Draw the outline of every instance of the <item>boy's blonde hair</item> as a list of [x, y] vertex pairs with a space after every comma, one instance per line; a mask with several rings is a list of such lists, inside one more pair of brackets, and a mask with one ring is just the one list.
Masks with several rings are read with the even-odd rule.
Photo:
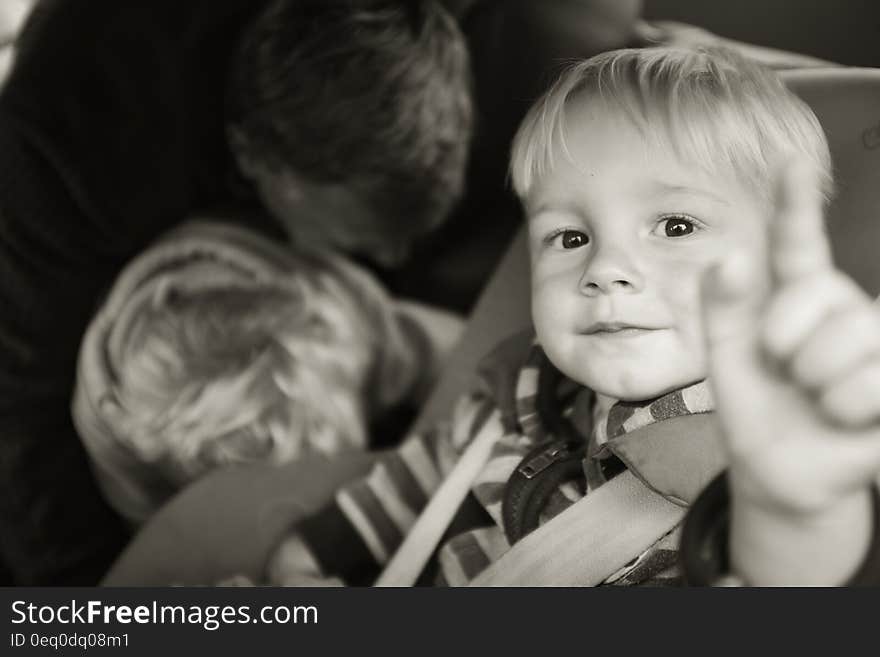
[[772, 71], [725, 48], [688, 49], [660, 47], [607, 52], [569, 67], [525, 118], [513, 142], [511, 168], [512, 185], [520, 198], [527, 198], [536, 182], [551, 172], [553, 156], [559, 148], [570, 158], [565, 141], [565, 108], [574, 97], [582, 97], [604, 104], [610, 112], [621, 112], [653, 143], [672, 149], [682, 161], [691, 162], [712, 174], [732, 173], [767, 199], [771, 197], [772, 170], [783, 158], [804, 157], [814, 165], [826, 200], [832, 189], [831, 160], [826, 138], [815, 115], [806, 104], [794, 95]]

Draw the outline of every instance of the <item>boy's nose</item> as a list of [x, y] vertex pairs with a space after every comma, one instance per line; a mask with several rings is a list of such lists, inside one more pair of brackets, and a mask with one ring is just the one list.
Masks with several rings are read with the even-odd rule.
[[579, 286], [581, 293], [587, 296], [596, 296], [605, 294], [637, 293], [643, 286], [643, 278], [632, 258], [619, 248], [596, 253], [588, 263], [581, 277]]

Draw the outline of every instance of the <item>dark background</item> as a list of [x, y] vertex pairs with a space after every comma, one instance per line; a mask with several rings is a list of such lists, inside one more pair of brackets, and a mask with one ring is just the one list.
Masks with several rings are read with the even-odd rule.
[[676, 20], [700, 26], [725, 37], [812, 55], [846, 65], [880, 66], [880, 1], [875, 0], [645, 0], [643, 16], [649, 20]]

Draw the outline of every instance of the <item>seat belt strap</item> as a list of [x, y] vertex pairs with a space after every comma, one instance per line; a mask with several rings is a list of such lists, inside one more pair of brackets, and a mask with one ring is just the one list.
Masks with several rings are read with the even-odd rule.
[[436, 548], [455, 514], [464, 501], [473, 482], [488, 460], [492, 447], [503, 433], [500, 411], [495, 410], [485, 421], [477, 434], [459, 458], [454, 468], [436, 491], [375, 583], [376, 587], [407, 587], [413, 585]]
[[631, 471], [626, 470], [524, 537], [498, 560], [491, 564], [471, 582], [469, 586], [595, 586], [636, 558], [679, 523], [687, 510], [671, 502], [645, 485]]
[[[595, 586], [638, 556], [683, 519], [686, 509], [671, 502], [645, 485], [631, 471], [626, 470], [527, 535], [473, 580], [470, 586]], [[406, 587], [414, 584], [466, 496], [474, 479], [487, 461], [493, 445], [502, 431], [500, 415], [496, 410], [485, 422], [452, 471], [435, 493], [374, 585], [378, 587]]]

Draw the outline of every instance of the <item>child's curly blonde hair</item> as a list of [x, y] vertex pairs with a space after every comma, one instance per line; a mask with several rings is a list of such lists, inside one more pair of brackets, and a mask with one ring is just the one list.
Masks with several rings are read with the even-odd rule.
[[331, 455], [346, 449], [367, 447], [366, 427], [372, 411], [398, 402], [418, 377], [416, 359], [394, 305], [371, 275], [337, 255], [294, 252], [244, 230], [218, 224], [194, 223], [175, 231], [135, 259], [123, 272], [87, 332], [81, 350], [73, 416], [111, 503], [132, 520], [140, 521], [166, 497], [183, 484], [219, 466], [256, 461], [282, 464], [309, 450]]
[[311, 448], [331, 455], [344, 447], [365, 447], [364, 387], [371, 355], [372, 328], [357, 319], [360, 312], [345, 286], [313, 269], [286, 283], [212, 287], [190, 290], [167, 287], [134, 317], [121, 351], [118, 371], [117, 400], [126, 413], [125, 432], [145, 459], [168, 456], [191, 477], [219, 465], [257, 460], [281, 463]]

